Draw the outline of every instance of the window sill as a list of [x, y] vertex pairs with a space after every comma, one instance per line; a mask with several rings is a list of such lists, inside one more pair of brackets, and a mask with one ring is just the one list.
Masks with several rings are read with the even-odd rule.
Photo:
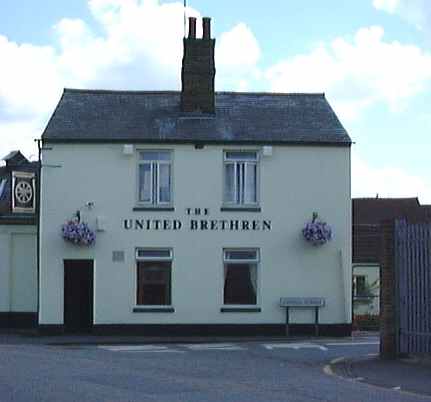
[[252, 207], [230, 206], [225, 206], [220, 208], [220, 210], [223, 212], [261, 212], [261, 207]]
[[261, 312], [261, 308], [259, 307], [221, 307], [220, 310], [220, 312], [225, 313], [231, 312], [238, 313], [257, 313]]
[[140, 207], [135, 207], [134, 206], [133, 211], [175, 211], [175, 208], [173, 207], [153, 207], [147, 206], [149, 207], [142, 206]]
[[133, 307], [133, 313], [173, 313], [175, 312], [175, 308], [171, 306], [141, 306], [137, 307]]

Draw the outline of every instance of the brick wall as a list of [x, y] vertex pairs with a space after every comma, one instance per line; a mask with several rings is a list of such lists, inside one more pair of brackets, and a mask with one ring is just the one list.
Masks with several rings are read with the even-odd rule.
[[191, 31], [188, 38], [184, 38], [184, 51], [182, 67], [182, 77], [181, 108], [182, 112], [198, 112], [211, 114], [215, 114], [215, 61], [214, 57], [215, 39], [210, 39], [209, 24], [209, 18], [204, 25], [204, 37], [200, 39], [195, 38], [195, 19], [191, 17], [190, 22]]

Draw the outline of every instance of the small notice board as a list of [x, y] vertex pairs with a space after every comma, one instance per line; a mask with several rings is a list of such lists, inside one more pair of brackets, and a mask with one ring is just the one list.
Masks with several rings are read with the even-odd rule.
[[325, 307], [325, 299], [320, 297], [281, 297], [280, 300], [280, 307], [285, 308], [286, 310], [286, 335], [289, 336], [289, 309], [294, 308], [313, 308], [315, 313], [315, 320], [314, 324], [315, 328], [315, 336], [319, 336], [319, 308]]

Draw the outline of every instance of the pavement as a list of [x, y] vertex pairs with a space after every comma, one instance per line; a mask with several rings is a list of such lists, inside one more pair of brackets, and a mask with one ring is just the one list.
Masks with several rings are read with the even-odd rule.
[[382, 359], [377, 355], [370, 355], [359, 357], [343, 357], [334, 359], [326, 369], [328, 373], [354, 381], [403, 392], [428, 396], [431, 398], [431, 356], [426, 356], [414, 357], [392, 360]]

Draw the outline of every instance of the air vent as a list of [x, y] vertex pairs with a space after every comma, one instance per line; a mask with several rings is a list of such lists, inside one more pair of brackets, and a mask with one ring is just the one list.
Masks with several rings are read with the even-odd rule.
[[113, 251], [112, 254], [112, 261], [115, 262], [124, 262], [125, 260], [125, 255], [124, 251]]

